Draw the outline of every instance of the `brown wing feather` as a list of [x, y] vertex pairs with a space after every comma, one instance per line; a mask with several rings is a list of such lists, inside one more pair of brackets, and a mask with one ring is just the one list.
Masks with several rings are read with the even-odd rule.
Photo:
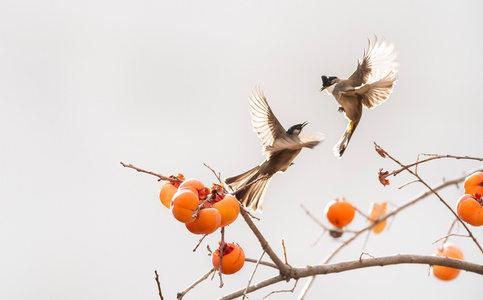
[[253, 129], [257, 134], [261, 140], [261, 142], [265, 147], [273, 145], [274, 141], [277, 137], [283, 136], [286, 132], [285, 130], [273, 113], [266, 99], [265, 95], [263, 91], [259, 85], [257, 85], [251, 95], [249, 104], [251, 109], [252, 123]]

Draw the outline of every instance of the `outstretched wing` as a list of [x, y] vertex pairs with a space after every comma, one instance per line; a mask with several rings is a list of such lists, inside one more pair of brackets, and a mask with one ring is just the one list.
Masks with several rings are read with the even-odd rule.
[[357, 89], [349, 91], [342, 93], [345, 95], [356, 95], [361, 101], [364, 106], [369, 109], [373, 108], [388, 99], [388, 98], [392, 92], [396, 79], [394, 73], [389, 73], [386, 77], [374, 82], [368, 83]]
[[369, 39], [368, 49], [364, 51], [364, 55], [362, 61], [358, 60], [358, 64], [357, 68], [352, 75], [348, 78], [354, 87], [373, 82], [383, 79], [391, 73], [396, 74], [399, 64], [396, 60], [399, 54], [395, 50], [393, 44], [389, 44], [386, 40], [378, 41], [377, 37], [376, 37], [373, 45]]
[[275, 139], [276, 139], [285, 135], [286, 131], [278, 120], [273, 113], [267, 101], [264, 93], [261, 87], [257, 85], [249, 98], [250, 99], [249, 104], [251, 109], [252, 123], [253, 129], [261, 140], [261, 144], [266, 148], [267, 147], [273, 146]]

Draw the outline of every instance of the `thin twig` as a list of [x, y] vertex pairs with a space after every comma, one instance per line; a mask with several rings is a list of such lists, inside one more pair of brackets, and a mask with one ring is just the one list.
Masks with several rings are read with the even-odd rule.
[[[447, 234], [447, 235], [436, 240], [431, 244], [434, 244], [442, 240], [447, 239], [452, 236], [457, 237], [464, 237], [468, 238], [470, 237], [469, 235], [453, 234]], [[444, 246], [444, 243], [443, 244]]]
[[203, 163], [203, 165], [213, 172], [213, 173], [221, 185], [224, 182], [221, 179], [221, 174], [220, 172], [216, 173], [216, 171], [210, 167], [210, 166], [205, 163]]
[[[391, 212], [379, 218], [380, 222], [392, 216], [423, 199], [427, 197], [433, 193], [431, 191], [427, 191], [422, 193], [398, 208]], [[377, 223], [373, 223], [357, 232], [353, 237], [333, 250], [332, 252], [323, 259], [321, 263], [324, 264], [328, 263], [337, 253], [364, 232], [371, 229]], [[433, 190], [436, 191], [452, 185], [456, 185], [460, 183], [465, 180], [466, 176], [467, 175], [460, 176], [452, 180], [442, 182], [433, 187]], [[316, 277], [314, 276], [309, 278], [309, 279], [303, 288], [299, 296], [298, 300], [302, 300], [313, 283]]]
[[220, 231], [221, 233], [221, 237], [220, 250], [219, 269], [218, 271], [220, 279], [220, 286], [218, 287], [222, 288], [224, 284], [222, 278], [222, 261], [225, 248], [225, 242], [224, 233], [225, 227], [222, 227]]
[[442, 244], [442, 248], [445, 245], [457, 221], [457, 219], [454, 219], [451, 223], [449, 228], [447, 232], [447, 234]]
[[265, 254], [265, 249], [261, 254], [259, 258], [256, 263], [251, 275], [248, 282], [247, 287], [243, 295], [243, 298], [241, 299], [245, 299], [247, 295], [247, 290], [248, 288], [251, 284], [253, 278], [258, 267], [261, 262], [261, 260], [264, 254]]
[[362, 216], [368, 220], [371, 220], [371, 218], [360, 210], [360, 209], [354, 206], [357, 212]]
[[376, 257], [367, 252], [363, 251], [363, 253], [362, 251], [359, 257], [359, 261], [362, 262], [362, 257], [365, 255], [375, 259]]
[[[401, 165], [401, 169], [396, 170], [390, 173], [386, 176], [395, 176], [402, 172], [402, 171], [407, 170], [412, 167], [433, 160], [439, 159], [450, 158], [460, 160], [460, 159], [471, 160], [483, 161], [483, 158], [466, 156], [445, 155], [433, 154], [428, 154], [422, 153], [422, 155], [428, 156], [432, 156], [431, 157], [411, 164], [405, 165], [399, 164]], [[378, 145], [374, 142], [376, 149], [383, 149], [378, 146]], [[390, 157], [387, 152], [383, 150], [384, 154]]]
[[312, 243], [311, 242], [311, 247], [314, 247], [320, 240], [327, 231], [328, 230], [323, 228], [314, 239]]
[[282, 238], [281, 243], [282, 243], [282, 247], [284, 256], [284, 260], [285, 264], [288, 264], [287, 255], [286, 251], [285, 242], [284, 238]]
[[160, 300], [164, 300], [164, 298], [162, 294], [159, 278], [157, 271], [158, 270], [153, 271], [155, 272], [155, 280], [157, 284], [158, 291], [160, 298]]
[[195, 252], [202, 242], [207, 235], [208, 237], [208, 234], [205, 234], [199, 241], [195, 248], [194, 247], [193, 252]]
[[[434, 190], [417, 174], [390, 155], [385, 151], [386, 155], [392, 160], [401, 166], [402, 168], [401, 170], [405, 169], [406, 170], [418, 179], [427, 188], [431, 191], [431, 193], [435, 195], [450, 211], [458, 220], [463, 226], [466, 230], [476, 245], [483, 254], [483, 249], [476, 239], [471, 231], [466, 225], [460, 218], [458, 215], [447, 202], [443, 200], [441, 196]], [[446, 155], [448, 156], [436, 156], [426, 160], [441, 158], [446, 158], [465, 159], [469, 159], [467, 158], [469, 157], [458, 157], [452, 156]], [[473, 158], [469, 158], [470, 159], [475, 159]]]
[[302, 204], [300, 204], [300, 206], [311, 219], [321, 227], [327, 231], [330, 230], [330, 229], [320, 222], [316, 217], [312, 215], [308, 209]]
[[408, 182], [402, 185], [397, 188], [398, 190], [403, 188], [408, 185], [411, 184], [419, 182], [419, 180], [415, 180]]
[[258, 262], [258, 260], [247, 258], [245, 258], [245, 262], [256, 263], [260, 264], [258, 265], [263, 265], [274, 268], [278, 270], [278, 267], [274, 264], [269, 262], [263, 261]]
[[124, 167], [130, 168], [135, 170], [138, 172], [149, 174], [155, 176], [159, 178], [158, 181], [165, 180], [165, 181], [178, 182], [182, 182], [182, 180], [181, 180], [176, 177], [172, 178], [168, 177], [149, 171], [144, 170], [134, 166], [131, 164], [126, 164], [122, 162], [119, 163]]
[[213, 267], [212, 269], [205, 274], [188, 287], [188, 288], [181, 292], [177, 293], [177, 299], [180, 300], [192, 289], [197, 285], [208, 278], [215, 270]]
[[279, 293], [293, 293], [296, 287], [299, 280], [297, 279], [294, 284], [292, 288], [293, 289], [287, 290], [283, 290], [273, 291], [271, 292], [267, 295], [262, 298], [265, 299], [272, 295], [272, 294]]
[[283, 262], [276, 254], [271, 247], [268, 242], [261, 233], [245, 210], [240, 210], [240, 213], [249, 227], [255, 235], [260, 243], [263, 250], [265, 250], [268, 255], [278, 268], [283, 276], [288, 276], [289, 272], [290, 274], [291, 267], [283, 263]]

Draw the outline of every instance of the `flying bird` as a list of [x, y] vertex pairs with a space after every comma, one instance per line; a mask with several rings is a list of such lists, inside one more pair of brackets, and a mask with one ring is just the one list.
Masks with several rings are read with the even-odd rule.
[[339, 112], [344, 112], [346, 118], [350, 121], [345, 131], [333, 150], [336, 157], [341, 157], [346, 149], [351, 138], [362, 117], [363, 106], [370, 109], [375, 107], [388, 99], [394, 87], [399, 64], [396, 60], [398, 56], [393, 44], [388, 44], [386, 40], [378, 41], [376, 36], [373, 45], [369, 39], [368, 49], [364, 53], [362, 61], [358, 59], [358, 64], [356, 69], [349, 78], [345, 79], [339, 78], [335, 76], [322, 76], [322, 81], [323, 85], [320, 91], [326, 90], [328, 93], [333, 95], [339, 104]]
[[305, 122], [291, 126], [288, 130], [285, 130], [272, 111], [260, 86], [256, 86], [249, 99], [253, 129], [261, 140], [263, 148], [263, 153], [266, 154], [266, 159], [259, 165], [239, 175], [227, 178], [223, 181], [233, 189], [236, 190], [258, 179], [255, 183], [239, 191], [236, 196], [246, 208], [250, 208], [254, 211], [263, 212], [263, 201], [266, 190], [273, 175], [278, 172], [285, 172], [292, 162], [304, 147], [313, 149], [316, 146], [324, 139], [323, 134], [319, 132], [309, 133], [302, 133], [303, 128], [309, 123]]

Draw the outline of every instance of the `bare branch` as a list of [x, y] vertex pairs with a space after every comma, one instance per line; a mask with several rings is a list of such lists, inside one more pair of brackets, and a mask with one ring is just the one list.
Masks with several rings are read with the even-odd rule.
[[421, 155], [430, 156], [432, 156], [428, 158], [420, 161], [418, 156], [418, 160], [414, 163], [408, 165], [404, 165], [391, 158], [389, 154], [378, 145], [374, 142], [376, 149], [377, 152], [380, 153], [381, 149], [385, 156], [386, 157], [388, 157], [395, 161], [399, 164], [401, 165], [401, 169], [396, 170], [390, 173], [386, 176], [391, 176], [391, 175], [395, 176], [402, 172], [402, 171], [407, 170], [412, 167], [433, 160], [439, 159], [450, 158], [459, 160], [463, 159], [466, 160], [470, 160], [483, 161], [483, 158], [474, 157], [466, 156], [442, 155], [436, 154], [429, 154], [421, 153]]
[[160, 295], [160, 300], [164, 300], [164, 298], [162, 294], [159, 278], [157, 271], [158, 270], [153, 271], [155, 272], [155, 280], [157, 284], [158, 291], [159, 297]]
[[270, 258], [275, 264], [283, 275], [287, 277], [290, 272], [290, 266], [284, 264], [280, 258], [276, 254], [271, 247], [268, 242], [261, 233], [245, 210], [241, 209], [240, 213], [249, 227], [255, 235], [259, 241], [261, 245], [262, 249], [266, 251]]
[[204, 239], [209, 234], [204, 234], [202, 238], [201, 238], [196, 246], [193, 250], [194, 253], [200, 245]]
[[285, 245], [285, 241], [282, 237], [281, 244], [282, 242], [282, 247], [284, 256], [284, 260], [285, 264], [288, 264], [286, 249]]
[[[463, 226], [466, 230], [474, 242], [483, 254], [483, 249], [476, 239], [471, 231], [466, 225], [460, 218], [457, 213], [453, 210], [451, 206], [446, 203], [439, 194], [424, 181], [422, 179], [419, 175], [410, 169], [409, 168], [410, 165], [406, 166], [387, 153], [385, 150], [385, 154], [392, 160], [398, 164], [402, 167], [401, 171], [406, 170], [414, 176], [440, 200], [450, 211], [458, 220]], [[470, 157], [464, 156], [466, 157], [462, 157], [447, 155], [445, 156], [435, 156], [430, 158], [426, 160], [420, 161], [422, 162], [434, 159], [443, 158], [468, 159], [475, 159]]]
[[[452, 236], [459, 237], [464, 237], [468, 238], [470, 237], [469, 235], [453, 234], [447, 234], [447, 235], [443, 237], [438, 239], [431, 244], [434, 244], [442, 240], [447, 240], [448, 238]], [[445, 241], [443, 244], [444, 245]]]
[[222, 278], [222, 269], [223, 269], [222, 265], [222, 261], [224, 253], [225, 247], [225, 240], [224, 235], [225, 227], [222, 227], [220, 231], [221, 235], [220, 250], [219, 269], [218, 271], [220, 279], [220, 286], [218, 287], [222, 288], [224, 284]]
[[183, 291], [178, 293], [177, 296], [177, 300], [181, 300], [184, 296], [187, 293], [197, 285], [208, 278], [215, 270], [213, 267], [212, 269], [205, 274], [197, 280], [191, 285], [186, 289]]
[[248, 287], [250, 286], [253, 278], [257, 269], [259, 264], [260, 264], [262, 258], [265, 253], [265, 251], [263, 251], [260, 256], [253, 270], [248, 282], [247, 288], [246, 288], [242, 299], [245, 299], [246, 297]]
[[155, 176], [159, 178], [158, 181], [165, 180], [165, 181], [178, 182], [182, 182], [182, 180], [181, 180], [176, 177], [172, 178], [164, 176], [160, 174], [157, 174], [153, 172], [144, 170], [134, 166], [131, 164], [126, 164], [122, 162], [119, 163], [124, 167], [133, 169], [137, 171], [138, 172], [149, 174]]
[[[422, 193], [406, 203], [395, 210], [379, 218], [380, 222], [381, 221], [385, 220], [410, 206], [427, 197], [433, 193], [431, 191], [427, 191]], [[328, 255], [322, 260], [321, 264], [327, 263], [342, 249], [364, 232], [371, 229], [377, 223], [373, 223], [357, 232], [354, 236], [344, 243], [340, 245], [336, 248]], [[434, 186], [432, 190], [437, 191], [452, 185], [456, 185], [460, 183], [465, 180], [466, 176], [467, 175], [463, 175], [451, 180], [445, 181], [441, 183]], [[302, 300], [310, 287], [313, 283], [316, 277], [313, 275], [305, 285], [300, 294], [298, 300]]]
[[260, 265], [263, 265], [274, 268], [278, 270], [278, 268], [275, 264], [268, 262], [264, 261], [260, 261], [260, 262], [257, 260], [249, 258], [245, 258], [245, 262], [256, 263]]
[[214, 169], [213, 169], [208, 165], [205, 163], [203, 163], [203, 165], [213, 172], [213, 173], [221, 185], [224, 182], [221, 179], [221, 174], [220, 172], [216, 173]]
[[[293, 279], [297, 279], [311, 276], [331, 274], [344, 272], [357, 269], [379, 266], [385, 266], [403, 264], [420, 264], [445, 266], [459, 269], [478, 274], [483, 275], [483, 265], [462, 260], [445, 257], [401, 254], [399, 255], [365, 259], [343, 262], [332, 264], [324, 264], [302, 268], [293, 268]], [[262, 281], [249, 287], [247, 292], [251, 292], [284, 280], [280, 274]], [[218, 300], [225, 300], [234, 299], [243, 295], [245, 288], [222, 297]]]
[[323, 224], [314, 216], [313, 216], [307, 208], [302, 204], [300, 206], [311, 219], [321, 227], [327, 231], [331, 229], [328, 228]]
[[287, 290], [283, 290], [273, 291], [271, 292], [267, 295], [262, 298], [265, 299], [272, 295], [272, 294], [281, 293], [293, 293], [297, 285], [298, 281], [298, 279], [297, 279], [294, 284], [292, 288], [293, 289]]

